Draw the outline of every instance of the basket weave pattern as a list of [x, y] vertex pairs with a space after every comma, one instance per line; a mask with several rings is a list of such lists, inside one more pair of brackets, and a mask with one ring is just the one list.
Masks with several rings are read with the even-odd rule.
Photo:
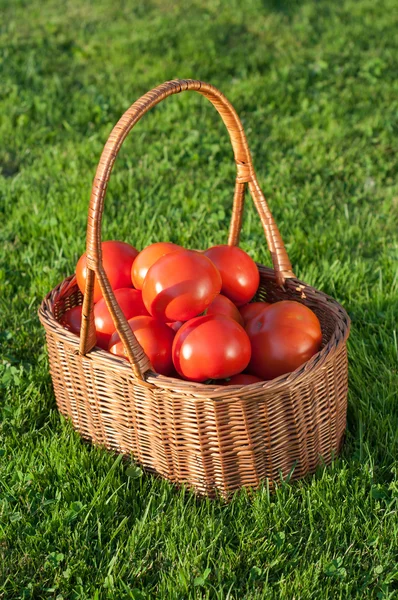
[[[87, 231], [87, 262], [89, 273], [84, 298], [79, 291], [74, 277], [69, 277], [48, 294], [40, 306], [39, 316], [45, 328], [52, 377], [58, 408], [62, 414], [71, 419], [74, 427], [85, 438], [105, 447], [134, 457], [141, 465], [176, 483], [185, 483], [201, 494], [214, 495], [217, 491], [225, 495], [241, 487], [256, 487], [267, 477], [271, 486], [282, 477], [298, 478], [314, 471], [320, 463], [329, 463], [341, 448], [346, 422], [347, 396], [347, 363], [346, 342], [349, 331], [349, 317], [336, 301], [295, 278], [278, 230], [257, 182], [242, 125], [234, 110], [222, 94], [208, 84], [190, 80], [168, 82], [145, 95], [128, 110], [115, 127], [104, 149], [93, 185]], [[128, 132], [147, 110], [167, 96], [186, 90], [195, 90], [210, 99], [222, 117], [230, 134], [237, 167], [233, 212], [228, 244], [238, 244], [246, 183], [250, 190], [261, 220], [273, 261], [273, 270], [259, 265], [260, 283], [257, 299], [270, 302], [291, 299], [304, 303], [316, 313], [322, 325], [323, 341], [321, 351], [296, 371], [273, 380], [242, 387], [198, 384], [155, 374], [119, 308], [102, 267], [100, 227], [106, 188], [117, 153]], [[104, 297], [129, 356], [130, 362], [95, 347], [95, 332], [93, 318], [93, 293], [94, 275], [98, 278]], [[78, 304], [83, 304], [82, 328], [80, 338], [64, 329], [59, 322], [64, 312]]]

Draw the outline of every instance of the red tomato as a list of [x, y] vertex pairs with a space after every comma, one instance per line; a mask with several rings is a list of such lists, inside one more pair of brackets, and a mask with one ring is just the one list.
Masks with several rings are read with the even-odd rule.
[[221, 292], [238, 306], [240, 306], [250, 301], [257, 291], [259, 284], [259, 273], [256, 264], [248, 254], [238, 247], [226, 245], [219, 245], [210, 248], [203, 253], [215, 264], [221, 275], [222, 281], [222, 287]]
[[[149, 315], [143, 303], [141, 291], [130, 288], [120, 288], [114, 291], [114, 294], [119, 306], [127, 320], [140, 315]], [[105, 300], [102, 298], [95, 304], [94, 309], [95, 324], [97, 339], [97, 346], [107, 350], [109, 345], [109, 341], [115, 329], [114, 323], [106, 305]]]
[[175, 332], [177, 332], [182, 326], [184, 324], [183, 321], [173, 321], [175, 322], [170, 322], [166, 324]]
[[262, 379], [253, 375], [241, 373], [233, 376], [227, 381], [222, 384], [226, 386], [235, 385], [247, 385], [263, 381]]
[[134, 287], [142, 290], [144, 279], [150, 267], [160, 258], [165, 255], [180, 249], [183, 249], [179, 246], [169, 242], [158, 242], [160, 243], [155, 243], [147, 247], [140, 252], [134, 261], [131, 272], [131, 277]]
[[[120, 241], [107, 241], [101, 243], [103, 266], [112, 288], [114, 290], [127, 287], [132, 287], [131, 278], [131, 269], [138, 252], [135, 248], [128, 244]], [[80, 258], [76, 267], [76, 278], [79, 289], [84, 295], [87, 270], [86, 265], [86, 252]], [[103, 297], [98, 281], [95, 280], [94, 289], [94, 304]]]
[[205, 314], [222, 314], [231, 318], [236, 321], [242, 326], [244, 325], [243, 319], [238, 309], [225, 295], [219, 294], [213, 301], [207, 309]]
[[62, 316], [60, 322], [65, 328], [74, 333], [80, 335], [81, 324], [82, 314], [82, 306], [78, 305], [66, 311]]
[[[173, 372], [172, 351], [173, 340], [175, 335], [172, 329], [165, 324], [149, 316], [139, 316], [133, 318], [128, 321], [130, 327], [149, 359], [155, 371], [166, 376]], [[109, 344], [109, 351], [114, 354], [124, 357], [126, 356], [123, 344], [120, 339], [119, 334], [115, 331], [112, 335]]]
[[240, 313], [243, 319], [245, 326], [247, 325], [250, 320], [262, 312], [266, 308], [271, 305], [266, 302], [253, 302], [245, 305], [239, 308]]
[[173, 362], [178, 373], [187, 380], [202, 382], [208, 379], [224, 379], [240, 372], [245, 369], [250, 359], [251, 352], [249, 339], [243, 328], [234, 320], [223, 315], [205, 315], [191, 320], [184, 324], [177, 333], [173, 345]]
[[321, 348], [322, 336], [320, 324], [316, 315], [306, 306], [294, 301], [282, 301], [271, 305], [268, 309], [263, 311], [249, 322], [246, 329], [251, 342], [252, 355], [248, 370], [252, 374], [267, 380], [272, 379], [286, 373], [292, 372], [312, 357]]
[[186, 321], [198, 315], [207, 308], [221, 289], [221, 278], [219, 272], [209, 259], [202, 254], [191, 250], [181, 250], [163, 256], [154, 263], [146, 275], [142, 291], [145, 306], [151, 315], [165, 322], [174, 321]]

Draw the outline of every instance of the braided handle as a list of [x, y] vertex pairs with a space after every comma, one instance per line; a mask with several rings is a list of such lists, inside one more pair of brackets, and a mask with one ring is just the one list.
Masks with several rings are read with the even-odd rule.
[[116, 301], [102, 264], [101, 235], [101, 224], [105, 197], [107, 186], [115, 160], [123, 142], [134, 125], [154, 106], [168, 96], [185, 91], [197, 91], [211, 102], [219, 113], [229, 133], [234, 153], [237, 170], [233, 207], [228, 244], [233, 245], [238, 244], [241, 226], [245, 188], [247, 183], [260, 217], [272, 259], [278, 284], [283, 285], [285, 279], [294, 277], [291, 265], [278, 229], [257, 181], [242, 123], [229, 101], [213, 86], [197, 80], [174, 80], [158, 86], [137, 100], [124, 114], [111, 132], [102, 153], [93, 183], [88, 216], [86, 253], [87, 275], [82, 314], [82, 322], [80, 340], [80, 354], [86, 354], [96, 345], [93, 306], [94, 277], [97, 277], [105, 301], [124, 346], [135, 376], [140, 379], [151, 366], [149, 360], [136, 339]]

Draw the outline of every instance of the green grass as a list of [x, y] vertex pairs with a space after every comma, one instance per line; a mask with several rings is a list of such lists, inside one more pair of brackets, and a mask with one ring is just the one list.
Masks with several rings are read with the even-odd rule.
[[[269, 599], [398, 598], [398, 344], [398, 235], [397, 136], [398, 130], [397, 5], [395, 0], [296, 1], [280, 0], [221, 0], [125, 2], [121, 0], [13, 1], [0, 0], [0, 346], [0, 598], [115, 599]], [[347, 440], [341, 457], [329, 468], [293, 486], [282, 483], [273, 496], [264, 488], [251, 495], [239, 493], [230, 504], [201, 500], [154, 477], [129, 470], [117, 457], [86, 445], [57, 413], [37, 308], [46, 293], [71, 272], [85, 245], [85, 227], [91, 183], [100, 153], [113, 124], [135, 99], [157, 84], [174, 77], [203, 79], [219, 87], [235, 106], [244, 123], [260, 181], [280, 227], [297, 276], [337, 298], [351, 314], [352, 330], [349, 342], [350, 380]], [[206, 100], [193, 94], [184, 94], [162, 103], [138, 124], [121, 150], [109, 187], [103, 226], [103, 239], [121, 238], [139, 247], [162, 238], [198, 248], [225, 241], [233, 191], [234, 167], [228, 137], [218, 116]], [[270, 262], [258, 219], [248, 201], [241, 244], [257, 261]]]

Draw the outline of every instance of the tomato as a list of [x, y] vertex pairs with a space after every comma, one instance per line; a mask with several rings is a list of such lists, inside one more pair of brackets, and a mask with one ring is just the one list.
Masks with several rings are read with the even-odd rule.
[[182, 326], [184, 324], [183, 321], [173, 321], [175, 322], [170, 322], [166, 324], [175, 332], [177, 332]]
[[140, 252], [134, 261], [131, 272], [131, 277], [134, 287], [142, 290], [144, 279], [150, 267], [161, 257], [182, 248], [175, 244], [168, 242], [158, 242], [160, 243], [155, 243], [147, 247]]
[[151, 315], [165, 322], [174, 321], [186, 321], [203, 312], [211, 303], [221, 288], [221, 277], [213, 263], [203, 254], [190, 250], [180, 250], [163, 256], [155, 262], [149, 270], [145, 278], [142, 292], [145, 306]]
[[222, 286], [221, 293], [226, 296], [238, 306], [240, 306], [250, 301], [257, 291], [259, 284], [259, 273], [256, 264], [248, 254], [238, 247], [226, 245], [220, 245], [209, 248], [204, 254], [215, 264], [221, 275], [222, 281]]
[[[143, 303], [141, 291], [130, 288], [120, 288], [114, 291], [115, 298], [127, 320], [140, 315], [149, 315]], [[113, 320], [109, 312], [104, 299], [102, 298], [94, 306], [94, 314], [97, 339], [97, 346], [107, 350], [111, 336], [115, 330]]]
[[219, 294], [215, 298], [208, 308], [206, 310], [206, 314], [223, 314], [233, 319], [243, 326], [244, 322], [242, 317], [238, 309], [225, 295]]
[[62, 316], [60, 322], [65, 328], [74, 333], [80, 335], [81, 324], [82, 314], [82, 306], [78, 305], [66, 311]]
[[247, 325], [250, 320], [262, 312], [266, 308], [271, 305], [266, 302], [253, 302], [240, 307], [239, 310], [244, 322], [245, 326]]
[[[140, 316], [132, 318], [128, 322], [130, 327], [149, 359], [153, 367], [156, 372], [167, 376], [173, 372], [172, 351], [172, 346], [175, 334], [173, 330], [165, 324], [149, 316]], [[123, 344], [121, 341], [118, 333], [114, 332], [111, 337], [109, 344], [109, 351], [114, 354], [124, 357], [126, 356]]]
[[241, 373], [233, 376], [227, 381], [222, 384], [226, 386], [235, 385], [247, 385], [263, 381], [262, 379], [253, 375]]
[[[138, 255], [138, 251], [133, 247], [125, 242], [117, 241], [106, 241], [101, 243], [102, 253], [102, 260], [104, 269], [113, 290], [128, 287], [132, 287], [131, 278], [131, 269], [136, 256]], [[86, 252], [80, 258], [76, 267], [76, 278], [79, 289], [84, 295], [85, 291], [85, 285], [87, 273], [86, 262]], [[98, 282], [95, 278], [94, 289], [94, 304], [102, 298], [102, 293]]]
[[252, 355], [248, 370], [252, 374], [267, 380], [272, 379], [286, 373], [292, 372], [312, 357], [321, 348], [322, 336], [321, 327], [317, 316], [306, 306], [294, 301], [283, 301], [273, 304], [249, 322], [246, 329], [251, 342]]
[[205, 315], [193, 319], [184, 324], [176, 334], [173, 346], [173, 360], [176, 370], [183, 378], [193, 381], [202, 382], [208, 379], [224, 379], [243, 371], [249, 362], [251, 352], [249, 339], [243, 328], [234, 320], [223, 315]]

